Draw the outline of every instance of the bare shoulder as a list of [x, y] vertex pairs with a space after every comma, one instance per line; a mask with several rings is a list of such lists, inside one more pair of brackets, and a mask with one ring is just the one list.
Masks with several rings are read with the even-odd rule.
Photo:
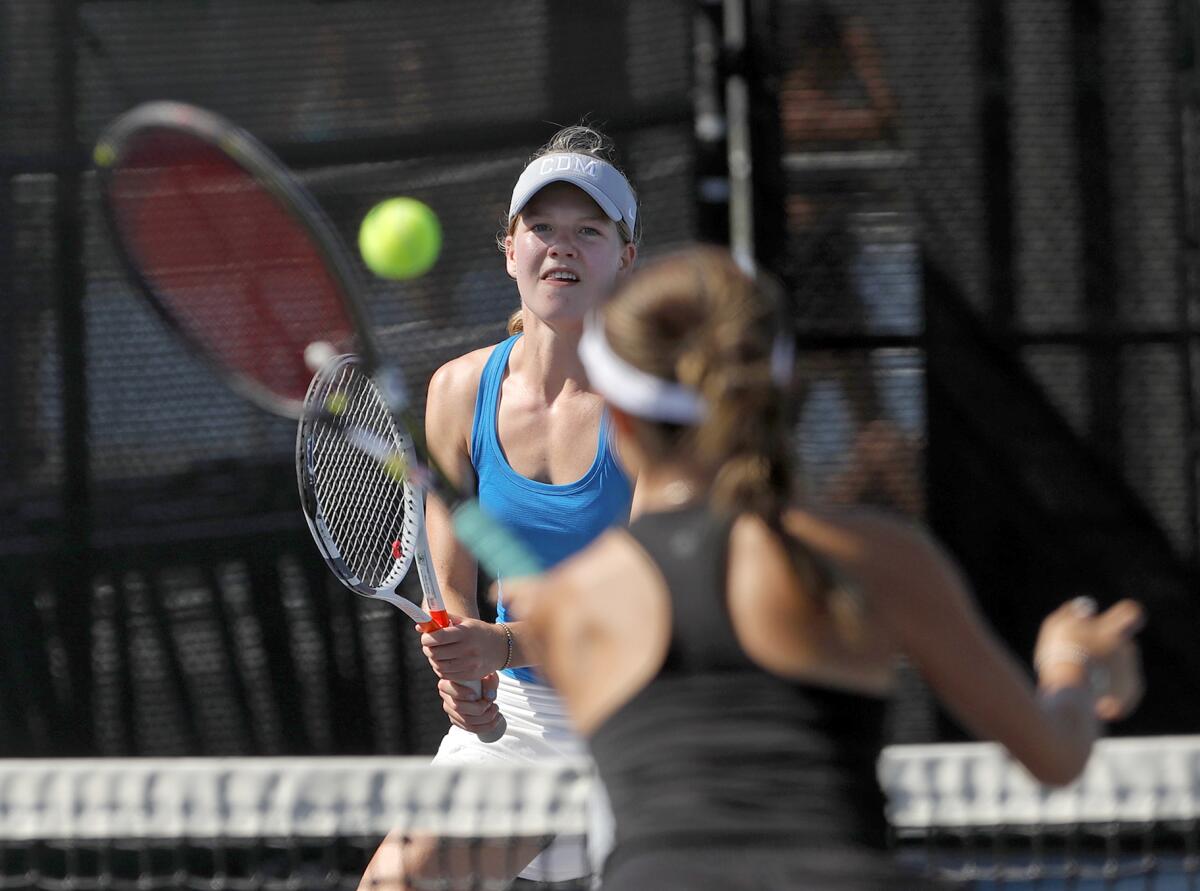
[[542, 626], [543, 631], [550, 633], [568, 624], [606, 622], [624, 612], [622, 601], [626, 593], [639, 589], [645, 577], [654, 574], [654, 567], [626, 530], [614, 528], [603, 534], [584, 550], [567, 559], [545, 574], [522, 583], [519, 597], [525, 602], [520, 614]]
[[480, 376], [494, 345], [472, 351], [447, 362], [437, 369], [431, 377], [428, 390], [428, 402], [440, 411], [456, 412], [466, 406], [472, 411], [478, 389]]
[[614, 528], [598, 537], [590, 546], [562, 563], [555, 572], [560, 582], [566, 586], [583, 591], [593, 588], [608, 588], [612, 583], [628, 578], [630, 568], [637, 565], [644, 557], [643, 553], [626, 530], [622, 528]]
[[425, 410], [425, 428], [428, 447], [433, 456], [447, 471], [456, 483], [469, 476], [470, 438], [480, 377], [492, 347], [486, 347], [463, 355], [445, 363], [431, 376]]
[[521, 585], [521, 617], [529, 619], [538, 642], [543, 670], [566, 701], [577, 729], [586, 736], [591, 733], [651, 678], [665, 657], [670, 631], [670, 607], [661, 578], [652, 562], [625, 529], [613, 529], [539, 579]]

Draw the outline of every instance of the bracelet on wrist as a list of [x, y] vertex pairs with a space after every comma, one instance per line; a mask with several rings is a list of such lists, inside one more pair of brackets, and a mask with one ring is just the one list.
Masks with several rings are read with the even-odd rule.
[[1034, 655], [1034, 670], [1040, 673], [1047, 665], [1062, 663], [1068, 663], [1078, 665], [1086, 668], [1091, 662], [1091, 653], [1081, 646], [1070, 644], [1055, 644]]
[[1098, 698], [1108, 692], [1109, 682], [1108, 671], [1094, 661], [1091, 653], [1084, 647], [1072, 644], [1058, 644], [1047, 648], [1042, 652], [1035, 655], [1034, 668], [1039, 675], [1049, 665], [1061, 663], [1074, 664], [1084, 669], [1089, 689], [1093, 696]]
[[507, 650], [505, 659], [499, 670], [505, 670], [511, 665], [514, 651], [514, 638], [511, 630], [505, 622], [496, 622], [504, 631], [506, 638]]

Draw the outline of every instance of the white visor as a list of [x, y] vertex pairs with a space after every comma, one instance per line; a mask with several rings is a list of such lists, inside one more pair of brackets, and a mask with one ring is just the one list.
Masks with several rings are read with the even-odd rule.
[[553, 182], [565, 182], [575, 185], [595, 200], [607, 217], [618, 223], [624, 222], [630, 233], [634, 232], [637, 213], [637, 204], [633, 190], [623, 174], [605, 161], [581, 153], [561, 153], [546, 155], [535, 159], [526, 167], [514, 187], [508, 213], [510, 223], [538, 191]]
[[703, 398], [692, 388], [653, 376], [629, 364], [612, 350], [605, 336], [602, 323], [595, 313], [590, 313], [586, 319], [578, 350], [581, 361], [587, 373], [590, 387], [612, 405], [636, 417], [684, 425], [694, 425], [702, 422], [707, 413], [707, 406]]

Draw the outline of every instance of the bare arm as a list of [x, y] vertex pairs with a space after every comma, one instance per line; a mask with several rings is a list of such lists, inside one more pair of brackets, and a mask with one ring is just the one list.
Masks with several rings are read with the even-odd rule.
[[[431, 559], [447, 609], [456, 622], [452, 627], [425, 634], [421, 636], [422, 649], [439, 679], [438, 687], [445, 711], [453, 723], [474, 733], [492, 729], [499, 715], [492, 701], [496, 684], [494, 669], [501, 664], [507, 647], [502, 629], [479, 619], [477, 601], [477, 562], [455, 536], [449, 511], [436, 497], [426, 499], [426, 523]], [[469, 445], [478, 380], [487, 351], [478, 351], [445, 364], [431, 378], [426, 406], [426, 436], [431, 454], [455, 485], [474, 484]], [[482, 696], [463, 684], [467, 681], [484, 680]]]
[[1038, 650], [1048, 656], [1034, 688], [1020, 664], [986, 626], [956, 568], [936, 544], [915, 529], [884, 518], [864, 514], [842, 527], [846, 538], [835, 532], [827, 539], [831, 553], [861, 583], [871, 608], [928, 681], [942, 702], [978, 737], [998, 740], [1039, 779], [1051, 783], [1067, 783], [1082, 770], [1098, 730], [1097, 714], [1109, 719], [1132, 707], [1141, 691], [1134, 689], [1120, 703], [1096, 697], [1089, 686], [1089, 660], [1064, 657], [1063, 653], [1086, 653], [1093, 664], [1124, 665], [1133, 647], [1130, 639], [1142, 625], [1141, 609], [1127, 600], [1098, 616], [1081, 613], [1070, 603], [1051, 614], [1044, 624]]
[[[469, 442], [478, 374], [472, 374], [471, 356], [465, 356], [441, 367], [431, 378], [426, 405], [426, 437], [430, 453], [454, 485], [461, 487], [466, 479], [474, 483], [469, 450]], [[471, 554], [454, 536], [449, 513], [437, 498], [428, 498], [426, 502], [426, 524], [431, 558], [447, 608], [454, 615], [477, 618], [477, 565]]]

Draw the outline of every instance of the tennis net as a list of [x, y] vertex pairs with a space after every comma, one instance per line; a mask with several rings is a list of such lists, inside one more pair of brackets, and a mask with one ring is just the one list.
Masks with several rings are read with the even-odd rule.
[[[389, 830], [423, 848], [425, 868], [406, 887], [441, 889], [503, 889], [501, 875], [551, 837], [568, 834], [589, 839], [578, 870], [594, 877], [611, 836], [587, 761], [536, 766], [432, 767], [424, 758], [106, 759], [0, 761], [0, 889], [235, 889], [239, 891], [355, 888], [372, 853]], [[1200, 738], [1166, 737], [1104, 741], [1099, 745], [1083, 778], [1065, 789], [1048, 790], [1035, 783], [996, 746], [985, 744], [902, 746], [888, 748], [879, 762], [898, 857], [916, 869], [979, 889], [1200, 889]]]
[[1084, 774], [1069, 787], [1049, 788], [1037, 784], [995, 744], [966, 744], [893, 747], [885, 751], [879, 766], [880, 780], [889, 797], [888, 816], [899, 857], [929, 874], [956, 879], [975, 889], [1091, 889], [1177, 891], [1200, 888], [1200, 737], [1160, 737], [1104, 740], [1098, 744]]

